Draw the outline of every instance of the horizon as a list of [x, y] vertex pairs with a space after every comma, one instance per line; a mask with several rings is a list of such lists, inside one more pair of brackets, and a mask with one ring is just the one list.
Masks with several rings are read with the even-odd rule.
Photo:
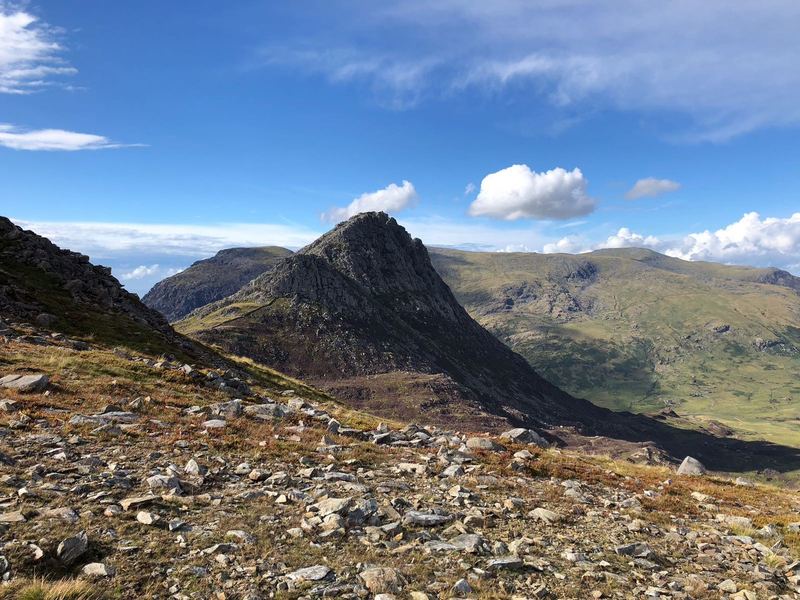
[[311, 242], [337, 222], [363, 210], [384, 209], [427, 245], [476, 250], [580, 253], [603, 248], [644, 247], [680, 259], [777, 268], [800, 275], [798, 110], [800, 45], [795, 40], [800, 4], [784, 0], [762, 7], [713, 0], [700, 7], [688, 2], [645, 8], [634, 2], [607, 4], [556, 2], [544, 6], [509, 0], [489, 6], [467, 0], [451, 0], [434, 8], [416, 0], [399, 6], [380, 1], [361, 11], [350, 2], [307, 2], [282, 7], [249, 0], [230, 6], [198, 1], [189, 12], [179, 5], [155, 3], [69, 6], [51, 1], [0, 2], [0, 148], [2, 213], [24, 227], [112, 268], [115, 276], [140, 295], [158, 281], [224, 248], [275, 245], [295, 249]]

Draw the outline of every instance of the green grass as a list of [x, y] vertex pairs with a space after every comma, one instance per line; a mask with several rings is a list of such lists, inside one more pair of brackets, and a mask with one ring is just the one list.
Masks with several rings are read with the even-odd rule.
[[[578, 256], [523, 253], [478, 253], [433, 249], [431, 253], [434, 265], [471, 315], [526, 358], [543, 375], [572, 394], [613, 409], [648, 412], [672, 406], [680, 414], [703, 420], [716, 419], [738, 430], [745, 437], [761, 438], [800, 446], [800, 386], [796, 374], [800, 368], [800, 335], [800, 296], [795, 289], [758, 282], [773, 271], [682, 261], [639, 249], [601, 251]], [[784, 341], [784, 346], [760, 351], [753, 345], [756, 338]], [[502, 310], [507, 297], [515, 300], [512, 310]], [[727, 333], [714, 332], [723, 325], [730, 326]]]

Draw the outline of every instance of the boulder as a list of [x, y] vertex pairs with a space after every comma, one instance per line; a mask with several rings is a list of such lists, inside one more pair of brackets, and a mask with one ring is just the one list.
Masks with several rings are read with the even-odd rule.
[[707, 471], [704, 465], [699, 460], [687, 455], [679, 467], [677, 473], [681, 475], [699, 476], [704, 475]]
[[16, 374], [12, 374], [4, 377], [0, 378], [0, 387], [15, 390], [22, 393], [30, 393], [41, 392], [45, 390], [49, 383], [49, 376], [42, 374], [26, 375]]
[[515, 442], [535, 445], [544, 448], [548, 447], [549, 445], [546, 439], [533, 430], [524, 428], [515, 428], [501, 434], [500, 438]]

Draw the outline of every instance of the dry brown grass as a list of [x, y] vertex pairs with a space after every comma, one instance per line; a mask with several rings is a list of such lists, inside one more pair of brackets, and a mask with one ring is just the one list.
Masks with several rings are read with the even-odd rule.
[[0, 599], [5, 600], [100, 600], [105, 597], [98, 585], [94, 585], [87, 581], [67, 579], [56, 581], [47, 581], [43, 579], [29, 579], [15, 582], [5, 587], [0, 587]]

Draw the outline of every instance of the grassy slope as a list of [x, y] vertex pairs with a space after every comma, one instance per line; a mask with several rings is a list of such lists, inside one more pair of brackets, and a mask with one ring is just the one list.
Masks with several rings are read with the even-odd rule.
[[[474, 253], [436, 249], [431, 252], [436, 267], [471, 314], [529, 360], [538, 371], [569, 392], [608, 407], [643, 412], [674, 405], [680, 414], [719, 420], [742, 431], [800, 446], [800, 423], [798, 415], [800, 355], [791, 351], [792, 346], [800, 348], [800, 297], [793, 289], [756, 282], [770, 271], [679, 261], [646, 251], [604, 251], [581, 256], [524, 254]], [[784, 346], [760, 352], [754, 345], [756, 339], [784, 341]], [[503, 309], [505, 298], [516, 297], [521, 286], [530, 292], [510, 309]], [[731, 329], [719, 334], [714, 329], [726, 324]]]

